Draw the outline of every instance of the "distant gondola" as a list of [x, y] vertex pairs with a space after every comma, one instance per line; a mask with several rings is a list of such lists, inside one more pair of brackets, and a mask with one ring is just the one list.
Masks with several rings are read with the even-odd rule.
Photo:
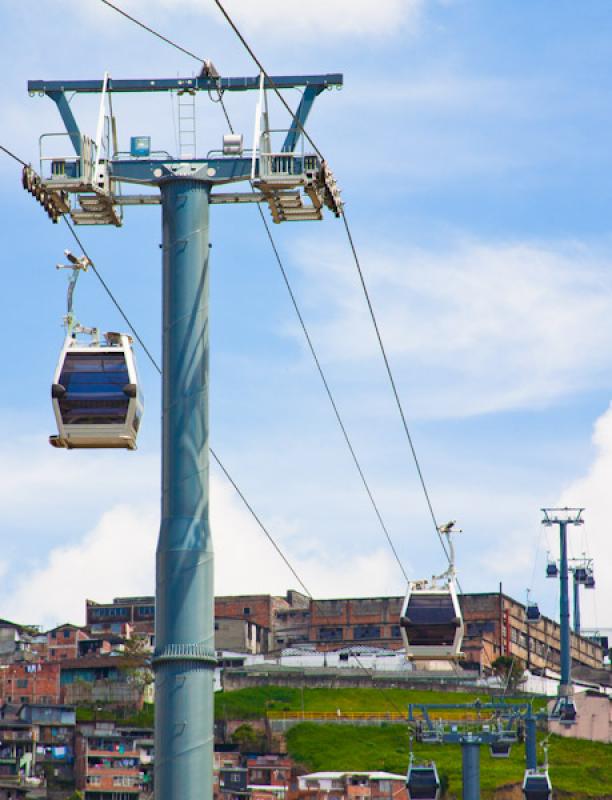
[[440, 793], [440, 782], [435, 764], [432, 762], [427, 765], [415, 765], [411, 762], [408, 772], [406, 784], [409, 800], [438, 800]]
[[53, 407], [59, 433], [50, 437], [50, 442], [54, 447], [73, 448], [121, 448], [134, 450], [143, 410], [143, 399], [138, 380], [131, 340], [127, 334], [107, 333], [101, 344], [94, 330], [91, 342], [81, 342], [72, 331], [66, 338], [56, 369], [51, 391]]
[[539, 607], [536, 603], [530, 602], [532, 603], [528, 603], [526, 610], [526, 617], [529, 622], [538, 622], [541, 618], [541, 613]]
[[500, 739], [501, 740], [492, 741], [489, 747], [491, 757], [496, 758], [507, 758], [510, 756], [512, 744], [511, 742], [506, 740]]
[[552, 787], [547, 770], [526, 770], [523, 782], [523, 790], [524, 800], [549, 800], [552, 796]]

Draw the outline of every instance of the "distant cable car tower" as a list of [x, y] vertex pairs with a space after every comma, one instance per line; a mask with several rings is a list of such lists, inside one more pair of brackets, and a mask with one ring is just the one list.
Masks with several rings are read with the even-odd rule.
[[464, 634], [464, 626], [456, 588], [455, 553], [451, 535], [460, 532], [454, 530], [455, 521], [439, 527], [439, 532], [447, 538], [449, 549], [449, 564], [447, 569], [439, 575], [431, 578], [409, 582], [400, 617], [400, 627], [407, 658], [417, 660], [453, 660], [459, 658]]

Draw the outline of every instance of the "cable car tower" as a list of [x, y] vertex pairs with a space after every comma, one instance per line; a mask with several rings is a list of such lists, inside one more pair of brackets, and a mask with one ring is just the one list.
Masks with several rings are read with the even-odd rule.
[[[303, 128], [316, 98], [325, 90], [343, 85], [340, 74], [293, 76], [221, 78], [208, 61], [198, 77], [113, 80], [107, 73], [102, 80], [29, 81], [29, 94], [47, 96], [55, 102], [66, 129], [64, 133], [42, 135], [39, 173], [24, 167], [23, 186], [36, 197], [54, 222], [69, 213], [75, 225], [121, 225], [125, 205], [162, 204], [163, 333], [162, 452], [162, 519], [157, 551], [156, 583], [155, 718], [155, 795], [163, 800], [211, 800], [213, 755], [213, 674], [215, 663], [213, 611], [213, 551], [209, 527], [208, 446], [209, 329], [208, 322], [209, 251], [209, 210], [215, 203], [266, 202], [275, 222], [321, 219], [324, 206], [340, 217], [342, 210], [339, 190], [328, 167], [318, 153], [305, 152]], [[129, 152], [120, 151], [111, 99], [118, 93], [163, 93], [170, 92], [259, 92], [252, 149], [245, 151], [242, 135], [229, 134], [203, 158], [174, 156], [151, 148], [151, 138], [134, 131]], [[282, 131], [270, 127], [267, 93], [296, 88], [303, 94], [289, 127]], [[97, 128], [93, 138], [82, 133], [73, 112], [76, 98], [82, 93], [101, 96]], [[223, 192], [225, 187], [242, 181], [247, 192]], [[134, 184], [141, 193], [125, 195], [121, 192], [124, 185]]]
[[460, 532], [453, 529], [456, 522], [452, 521], [438, 528], [440, 532], [448, 541], [449, 561], [448, 568], [442, 573], [431, 578], [409, 582], [400, 617], [400, 627], [407, 659], [436, 661], [443, 660], [455, 660], [460, 657], [464, 631], [464, 626], [457, 594], [456, 585], [455, 553], [452, 538], [453, 534]]
[[558, 570], [555, 562], [549, 562], [547, 566], [547, 577], [554, 577], [559, 576], [560, 584], [560, 645], [561, 677], [557, 698], [550, 718], [558, 719], [561, 723], [569, 725], [573, 724], [576, 718], [576, 709], [573, 697], [573, 688], [571, 676], [571, 649], [570, 626], [569, 590], [568, 586], [569, 574], [569, 566], [567, 549], [567, 529], [568, 525], [580, 526], [584, 524], [582, 517], [583, 508], [542, 508], [543, 515], [542, 524], [549, 527], [559, 525], [560, 547], [560, 557]]

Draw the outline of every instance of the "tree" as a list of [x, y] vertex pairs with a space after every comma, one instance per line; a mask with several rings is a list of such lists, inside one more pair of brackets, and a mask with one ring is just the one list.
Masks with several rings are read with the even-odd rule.
[[254, 729], [252, 725], [244, 723], [237, 727], [231, 737], [232, 742], [238, 745], [241, 752], [250, 752], [262, 750], [265, 746], [265, 735]]
[[521, 660], [515, 657], [511, 657], [506, 655], [502, 655], [495, 660], [492, 665], [494, 672], [500, 679], [505, 687], [513, 691], [517, 689], [524, 679], [524, 666]]
[[122, 671], [126, 674], [128, 682], [135, 686], [142, 692], [149, 685], [153, 682], [154, 678], [151, 667], [150, 650], [147, 637], [141, 636], [133, 636], [129, 639], [126, 639], [124, 643], [123, 655], [118, 659], [118, 665]]

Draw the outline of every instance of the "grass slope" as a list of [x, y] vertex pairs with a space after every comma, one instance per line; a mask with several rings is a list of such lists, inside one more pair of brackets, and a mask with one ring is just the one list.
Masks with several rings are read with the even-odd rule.
[[[311, 723], [301, 723], [287, 732], [287, 744], [290, 755], [310, 771], [329, 770], [384, 770], [404, 775], [408, 766], [409, 744], [406, 726], [400, 725], [387, 725], [382, 727], [322, 725]], [[551, 780], [555, 788], [569, 793], [576, 798], [601, 798], [612, 790], [612, 745], [551, 737], [549, 753]], [[481, 753], [481, 787], [490, 797], [494, 789], [504, 785], [521, 782], [524, 770], [524, 746], [514, 745], [509, 759], [492, 759], [485, 747]], [[461, 754], [459, 745], [436, 746], [415, 744], [415, 754], [419, 759], [435, 760], [440, 773], [448, 779], [450, 794], [461, 796]]]
[[[268, 686], [247, 688], [228, 692], [219, 692], [215, 694], [216, 719], [251, 719], [265, 716], [267, 711], [301, 711], [303, 701], [303, 710], [309, 712], [336, 712], [337, 708], [344, 712], [398, 712], [406, 712], [409, 703], [427, 703], [472, 702], [479, 697], [485, 702], [490, 698], [485, 694], [423, 691], [399, 689], [355, 688], [329, 689], [307, 688], [303, 690], [297, 688], [274, 686]], [[542, 707], [546, 700], [538, 698], [535, 702], [536, 707]], [[451, 716], [446, 711], [445, 717]]]

